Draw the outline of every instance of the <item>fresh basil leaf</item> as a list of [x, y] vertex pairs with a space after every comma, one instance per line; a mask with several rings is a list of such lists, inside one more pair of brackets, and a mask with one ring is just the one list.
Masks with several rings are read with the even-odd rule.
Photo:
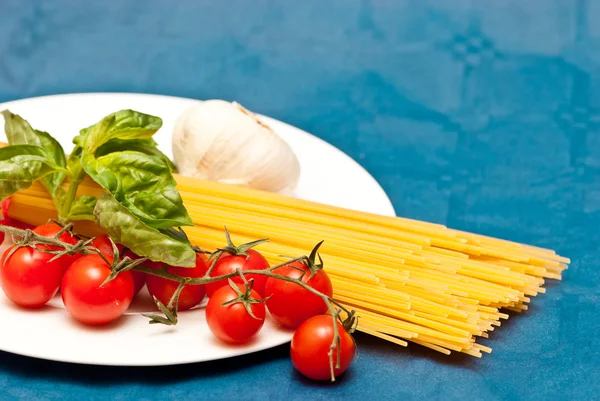
[[78, 183], [82, 181], [85, 177], [85, 172], [81, 164], [82, 149], [77, 145], [69, 156], [67, 160], [67, 167], [69, 171], [71, 176], [71, 180]]
[[35, 181], [56, 172], [65, 172], [64, 168], [55, 164], [53, 160], [49, 158], [45, 150], [38, 146], [30, 145], [12, 145], [0, 149], [0, 198], [3, 199], [11, 195], [20, 190], [28, 188]]
[[77, 147], [81, 147], [84, 141], [85, 141], [85, 137], [90, 128], [94, 127], [92, 125], [92, 127], [81, 129], [79, 135], [75, 136], [72, 141]]
[[163, 153], [158, 149], [157, 144], [152, 138], [142, 139], [124, 140], [116, 138], [110, 140], [99, 147], [94, 155], [97, 157], [103, 156], [113, 152], [130, 150], [144, 153], [150, 155], [161, 157], [169, 166], [172, 171], [176, 171], [176, 168], [173, 162]]
[[111, 114], [89, 128], [85, 131], [80, 132], [81, 139], [78, 142], [78, 146], [82, 146], [82, 152], [85, 153], [93, 154], [97, 148], [111, 138], [108, 138], [102, 142], [103, 136], [109, 136], [109, 132], [115, 121], [115, 116]]
[[82, 165], [87, 174], [106, 190], [132, 213], [150, 227], [157, 229], [167, 229], [171, 227], [186, 226], [191, 226], [193, 223], [184, 206], [169, 167], [162, 158], [133, 151], [113, 152], [95, 159], [92, 155], [83, 154]]
[[[5, 130], [8, 140], [11, 145], [32, 145], [39, 146], [47, 155], [50, 160], [57, 166], [62, 167], [66, 167], [66, 157], [62, 147], [49, 133], [33, 129], [28, 122], [18, 115], [12, 113], [8, 110], [2, 111], [5, 121]], [[62, 171], [53, 173], [43, 177], [41, 181], [55, 200], [60, 197], [61, 185], [65, 178], [66, 174]]]
[[95, 221], [94, 213], [94, 208], [96, 204], [97, 198], [93, 196], [81, 195], [76, 197], [71, 206], [68, 217], [68, 221], [81, 220], [88, 220]]
[[132, 110], [121, 110], [106, 117], [96, 124], [81, 131], [79, 136], [76, 140], [78, 145], [82, 147], [85, 153], [93, 154], [102, 145], [110, 140], [115, 138], [123, 140], [140, 139], [144, 139], [152, 137], [162, 126], [162, 120], [158, 117], [153, 116]]
[[110, 196], [104, 196], [97, 201], [94, 211], [94, 215], [99, 226], [106, 231], [115, 242], [122, 244], [138, 255], [147, 257], [152, 261], [165, 263], [172, 266], [193, 267], [195, 263], [195, 253], [189, 243], [173, 236], [165, 230], [157, 230], [147, 226], [116, 200]]

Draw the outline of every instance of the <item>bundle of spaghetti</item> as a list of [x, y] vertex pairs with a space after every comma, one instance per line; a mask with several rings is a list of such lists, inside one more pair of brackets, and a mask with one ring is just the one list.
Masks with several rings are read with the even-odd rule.
[[[549, 250], [447, 228], [442, 225], [397, 217], [388, 217], [345, 209], [246, 188], [189, 178], [176, 175], [179, 190], [195, 226], [184, 228], [192, 243], [207, 249], [215, 249], [224, 245], [223, 227], [227, 226], [235, 242], [240, 243], [267, 237], [269, 241], [258, 248], [272, 264], [284, 262], [287, 255], [306, 255], [320, 240], [326, 240], [320, 251], [334, 287], [334, 299], [344, 306], [356, 310], [359, 317], [359, 331], [405, 346], [410, 341], [446, 354], [456, 351], [479, 357], [491, 349], [476, 342], [478, 336], [484, 338], [510, 316], [501, 309], [519, 312], [526, 309], [532, 297], [544, 292], [544, 279], [560, 279], [570, 260]], [[32, 224], [39, 224], [57, 215], [47, 191], [38, 183], [14, 195], [11, 210], [13, 217]], [[101, 189], [89, 179], [80, 184], [79, 194], [98, 195]], [[94, 227], [85, 221], [76, 228], [94, 232]]]

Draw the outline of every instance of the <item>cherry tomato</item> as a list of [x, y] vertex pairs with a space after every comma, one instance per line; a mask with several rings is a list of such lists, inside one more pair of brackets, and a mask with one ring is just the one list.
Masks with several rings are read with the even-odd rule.
[[146, 275], [142, 272], [131, 270], [131, 272], [134, 282], [134, 294], [135, 294], [139, 293], [146, 283]]
[[[9, 197], [0, 203], [0, 206], [2, 217], [0, 220], [0, 225], [9, 226], [22, 229], [33, 229], [35, 226], [23, 222], [18, 220], [16, 220], [10, 217], [9, 210], [11, 202], [11, 198]], [[4, 236], [3, 231], [0, 235], [0, 244]]]
[[[0, 225], [7, 225], [8, 215], [8, 208], [11, 202], [10, 197], [9, 197], [0, 203]], [[0, 243], [1, 245], [4, 241], [5, 237], [5, 233], [4, 232], [0, 232]]]
[[25, 230], [26, 229], [33, 229], [36, 227], [34, 226], [24, 222], [7, 217], [7, 218], [3, 220], [0, 224], [3, 225], [17, 228]]
[[[161, 277], [148, 274], [146, 278], [147, 287], [151, 295], [155, 297], [166, 306], [180, 284], [175, 281], [166, 279]], [[183, 311], [191, 308], [201, 303], [205, 296], [206, 292], [204, 285], [185, 285], [179, 296], [178, 310]], [[198, 278], [204, 276], [208, 268], [206, 262], [206, 257], [200, 253], [196, 253], [196, 266], [192, 268], [178, 267], [169, 266], [166, 272], [184, 277]]]
[[[46, 224], [38, 226], [32, 230], [33, 232], [44, 237], [53, 237], [62, 230], [61, 226], [53, 222], [50, 222]], [[76, 254], [72, 255], [62, 255], [59, 259], [62, 263], [65, 270], [76, 260], [82, 255], [80, 254]], [[70, 233], [66, 231], [60, 235], [59, 240], [74, 245], [80, 240]], [[42, 245], [37, 245], [38, 249], [55, 250], [61, 250], [62, 248], [52, 245]]]
[[[95, 247], [104, 255], [111, 260], [114, 258], [112, 245], [110, 240], [107, 235], [103, 235], [95, 238], [94, 239], [91, 244]], [[131, 271], [134, 281], [134, 294], [136, 294], [142, 289], [145, 284], [145, 273], [132, 270]], [[130, 251], [127, 251], [124, 256], [128, 256], [132, 259], [140, 258], [134, 254]], [[125, 248], [120, 244], [115, 244], [120, 253]]]
[[[242, 255], [223, 254], [217, 261], [215, 266], [211, 272], [210, 276], [213, 277], [234, 273], [238, 269], [243, 271], [248, 270], [261, 270], [268, 269], [269, 265], [266, 259], [258, 252], [252, 249], [246, 251], [248, 256]], [[267, 276], [262, 275], [246, 275], [247, 280], [254, 279], [254, 289], [263, 297]], [[220, 288], [224, 286], [229, 286], [227, 279], [217, 281], [207, 284], [207, 293], [210, 298]], [[230, 278], [237, 284], [244, 284], [240, 276]]]
[[106, 324], [118, 318], [127, 310], [134, 296], [134, 284], [131, 272], [127, 271], [118, 274], [116, 278], [101, 287], [101, 285], [111, 273], [110, 266], [98, 255], [91, 254], [81, 257], [68, 268], [62, 280], [62, 297], [65, 307], [74, 318], [85, 324], [96, 325]]
[[[225, 306], [223, 304], [239, 297], [238, 293], [229, 284], [217, 290], [209, 299], [206, 309], [206, 320], [210, 330], [216, 337], [225, 342], [230, 343], [243, 343], [249, 341], [262, 327], [264, 323], [266, 313], [264, 303], [250, 303], [249, 307], [255, 317], [250, 315], [242, 302], [238, 302]], [[253, 289], [249, 295], [252, 298], [260, 300], [260, 294]], [[243, 286], [240, 286], [241, 291], [244, 291]]]
[[[113, 250], [111, 241], [108, 235], [100, 235], [102, 236], [95, 237], [92, 242], [91, 245], [98, 249], [101, 253], [107, 257], [114, 258]], [[117, 248], [119, 252], [123, 250], [123, 246], [119, 244], [116, 244]]]
[[[79, 253], [71, 256], [65, 255], [51, 262], [55, 255], [40, 250], [60, 250], [60, 247], [40, 244], [33, 248], [28, 246], [19, 248], [8, 257], [14, 246], [6, 250], [2, 259], [3, 264], [0, 276], [0, 284], [6, 296], [18, 305], [31, 308], [40, 307], [47, 303], [56, 293], [59, 289], [64, 272], [71, 263], [80, 257]], [[54, 237], [62, 228], [57, 223], [49, 223], [38, 227], [33, 230], [36, 234], [47, 237]], [[63, 232], [59, 237], [61, 241], [72, 244], [77, 244], [78, 238], [67, 232]]]
[[1, 224], [5, 224], [5, 222], [8, 218], [8, 212], [11, 202], [12, 201], [10, 197], [8, 197], [0, 203]]
[[[334, 333], [332, 317], [328, 315], [319, 315], [310, 318], [301, 325], [296, 331], [293, 336], [291, 344], [291, 356], [292, 362], [295, 368], [306, 377], [316, 380], [327, 380], [331, 378], [329, 351], [334, 337]], [[334, 368], [334, 376], [337, 377], [347, 370], [352, 362], [355, 352], [355, 344], [351, 336], [347, 332], [339, 321], [337, 322], [340, 339], [340, 346], [334, 350], [333, 356], [334, 366], [337, 360], [337, 355], [341, 349], [340, 360], [340, 368]]]
[[[323, 299], [297, 284], [272, 277], [268, 277], [265, 288], [265, 296], [271, 296], [266, 302], [267, 308], [271, 314], [278, 322], [287, 327], [293, 328], [297, 327], [310, 317], [326, 313], [328, 308]], [[327, 274], [324, 270], [317, 270], [312, 277], [309, 268], [303, 263], [299, 261], [281, 267], [274, 270], [273, 273], [286, 276], [292, 278], [298, 279], [304, 274], [302, 281], [316, 290], [330, 297], [333, 295], [333, 291], [331, 282]]]
[[42, 252], [28, 246], [21, 247], [8, 256], [17, 245], [13, 245], [5, 251], [2, 257], [2, 266], [0, 272], [0, 284], [6, 296], [17, 305], [30, 308], [40, 307], [46, 304], [58, 291], [65, 269], [63, 262], [59, 260], [49, 261], [55, 256], [49, 253]]
[[[140, 265], [147, 268], [159, 270], [165, 267], [166, 264], [162, 262], [155, 262], [148, 260], [147, 260]], [[133, 260], [142, 258], [129, 250], [128, 250], [122, 255], [128, 257]]]

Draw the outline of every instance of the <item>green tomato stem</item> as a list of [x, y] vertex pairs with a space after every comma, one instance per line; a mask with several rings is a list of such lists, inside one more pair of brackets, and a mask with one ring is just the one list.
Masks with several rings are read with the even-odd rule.
[[[13, 242], [18, 246], [30, 246], [34, 247], [37, 245], [53, 245], [62, 249], [63, 250], [45, 249], [39, 249], [40, 251], [53, 254], [55, 255], [54, 260], [63, 255], [72, 255], [78, 253], [86, 255], [91, 254], [97, 254], [100, 252], [94, 247], [90, 246], [90, 244], [93, 239], [83, 240], [79, 240], [76, 244], [72, 244], [60, 241], [58, 238], [64, 231], [68, 231], [73, 227], [70, 225], [65, 226], [58, 234], [53, 237], [47, 237], [39, 235], [28, 229], [24, 230], [9, 226], [4, 225], [0, 225], [0, 232], [4, 232], [10, 234], [13, 238]], [[19, 237], [23, 240], [16, 240], [15, 237]]]

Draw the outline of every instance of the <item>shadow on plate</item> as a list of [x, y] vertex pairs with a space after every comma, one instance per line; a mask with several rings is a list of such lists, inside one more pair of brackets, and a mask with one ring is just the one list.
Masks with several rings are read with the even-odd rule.
[[[35, 377], [39, 379], [76, 382], [95, 385], [122, 383], [154, 383], [158, 384], [179, 382], [206, 377], [217, 376], [286, 358], [289, 354], [289, 345], [285, 344], [277, 347], [256, 353], [220, 360], [190, 364], [152, 367], [121, 367], [86, 365], [51, 361], [17, 355], [6, 352], [0, 352], [0, 371], [4, 371], [29, 378]], [[157, 350], [149, 350], [149, 352], [162, 352]]]

